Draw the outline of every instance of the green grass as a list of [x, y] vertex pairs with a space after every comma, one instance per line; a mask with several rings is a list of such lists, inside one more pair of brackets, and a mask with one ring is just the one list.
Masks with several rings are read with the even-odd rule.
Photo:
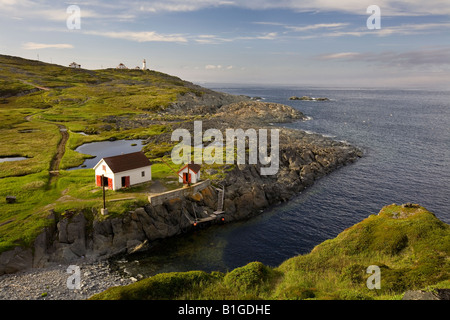
[[8, 194], [17, 197], [17, 202], [13, 204], [2, 204], [2, 210], [0, 216], [0, 253], [19, 245], [28, 246], [41, 231], [49, 222], [46, 218], [49, 213], [41, 208], [55, 200], [59, 197], [59, 193], [55, 190], [46, 190], [48, 179], [48, 174], [42, 173], [31, 174], [23, 177], [4, 178], [1, 180], [0, 197], [3, 201]]
[[26, 92], [34, 89], [34, 87], [30, 85], [24, 83], [20, 81], [14, 80], [12, 81], [7, 79], [6, 80], [4, 76], [0, 76], [0, 97], [6, 97], [18, 95], [24, 92]]
[[[276, 268], [270, 268], [258, 262], [254, 262], [226, 273], [215, 272], [210, 274], [193, 272], [161, 274], [135, 283], [129, 286], [111, 288], [91, 298], [96, 299], [229, 299], [233, 300], [252, 299], [293, 299], [344, 300], [401, 299], [406, 290], [425, 289], [450, 288], [450, 226], [442, 222], [424, 208], [404, 208], [392, 204], [386, 207], [377, 215], [373, 215], [343, 232], [333, 239], [328, 240], [317, 246], [310, 253], [289, 259]], [[369, 276], [366, 271], [371, 264], [381, 267], [381, 290], [368, 290], [366, 283]], [[397, 219], [393, 218], [393, 213], [403, 214], [403, 218]]]
[[[0, 190], [0, 199], [5, 199], [6, 196], [11, 195], [17, 198], [16, 203], [10, 204], [4, 202], [1, 206], [2, 210], [0, 214], [0, 253], [18, 246], [31, 246], [36, 236], [41, 233], [43, 228], [50, 225], [51, 221], [47, 219], [51, 210], [57, 214], [64, 214], [65, 210], [91, 211], [95, 209], [99, 212], [103, 205], [102, 199], [103, 195], [101, 187], [96, 187], [92, 168], [70, 171], [61, 171], [59, 178], [55, 184], [48, 185], [49, 174], [43, 172], [19, 177], [3, 178]], [[117, 191], [106, 190], [107, 204], [111, 217], [117, 216], [148, 203], [147, 195], [142, 187], [136, 187], [125, 190]], [[113, 201], [122, 198], [134, 198], [129, 200]]]

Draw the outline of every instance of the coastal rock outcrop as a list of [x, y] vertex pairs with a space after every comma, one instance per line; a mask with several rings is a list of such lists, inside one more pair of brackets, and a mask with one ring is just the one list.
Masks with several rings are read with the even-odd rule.
[[293, 100], [308, 101], [330, 101], [330, 99], [325, 97], [322, 97], [316, 98], [308, 96], [296, 97], [298, 96], [293, 96], [289, 98], [289, 100]]

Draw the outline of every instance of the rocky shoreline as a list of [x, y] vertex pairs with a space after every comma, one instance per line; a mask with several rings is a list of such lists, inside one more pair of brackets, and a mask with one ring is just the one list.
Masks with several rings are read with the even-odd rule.
[[125, 285], [135, 282], [137, 279], [130, 277], [128, 278], [115, 272], [111, 272], [108, 261], [92, 264], [80, 264], [80, 289], [72, 289], [68, 288], [67, 282], [71, 274], [67, 272], [69, 265], [55, 265], [40, 269], [27, 270], [11, 274], [0, 276], [0, 300], [84, 300], [111, 287]]
[[[225, 187], [224, 211], [225, 223], [249, 218], [276, 204], [287, 201], [325, 175], [358, 159], [363, 154], [358, 148], [315, 134], [308, 134], [302, 131], [276, 127], [274, 123], [301, 121], [307, 117], [290, 107], [278, 104], [251, 101], [238, 97], [235, 101], [227, 94], [225, 100], [210, 104], [216, 97], [202, 97], [205, 101], [200, 103], [190, 96], [188, 101], [180, 102], [168, 111], [174, 114], [186, 112], [186, 107], [191, 114], [207, 115], [202, 118], [204, 131], [210, 128], [222, 130], [226, 128], [263, 128], [280, 130], [280, 165], [277, 175], [265, 176], [260, 174], [260, 165], [239, 165], [225, 166], [226, 175], [199, 192], [183, 198], [170, 200], [158, 205], [148, 204], [115, 218], [104, 218], [94, 208], [76, 212], [67, 211], [64, 215], [51, 212], [48, 217], [51, 223], [37, 238], [31, 248], [17, 247], [13, 250], [0, 254], [0, 299], [84, 299], [107, 286], [125, 284], [136, 279], [125, 278], [111, 271], [106, 264], [98, 266], [112, 257], [148, 249], [154, 241], [174, 236], [193, 229], [191, 222], [196, 218], [206, 217], [217, 209], [218, 185]], [[82, 264], [90, 284], [79, 292], [67, 291], [65, 284], [68, 276], [60, 267], [70, 264]], [[149, 138], [147, 142], [157, 144], [170, 141], [170, 132]], [[192, 131], [193, 122], [176, 123], [176, 128], [183, 126]], [[45, 292], [41, 287], [45, 284], [53, 289], [45, 297], [39, 296]], [[40, 287], [35, 285], [36, 278], [42, 278]], [[126, 126], [126, 122], [117, 119], [116, 124]]]

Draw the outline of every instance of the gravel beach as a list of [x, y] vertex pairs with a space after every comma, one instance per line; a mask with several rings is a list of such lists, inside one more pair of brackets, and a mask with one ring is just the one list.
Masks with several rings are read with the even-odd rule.
[[125, 277], [116, 272], [111, 271], [107, 262], [103, 262], [94, 264], [77, 265], [80, 269], [80, 289], [69, 289], [67, 284], [75, 284], [68, 279], [75, 274], [73, 272], [69, 273], [67, 272], [69, 265], [57, 265], [43, 269], [34, 269], [12, 274], [7, 274], [0, 276], [0, 300], [84, 300], [111, 287], [121, 285], [126, 285], [138, 280], [130, 277]]

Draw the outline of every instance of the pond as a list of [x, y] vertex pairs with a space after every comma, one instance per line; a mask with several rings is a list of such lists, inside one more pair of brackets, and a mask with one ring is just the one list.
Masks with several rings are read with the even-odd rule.
[[14, 161], [19, 161], [26, 160], [29, 158], [23, 157], [4, 157], [0, 158], [0, 163]]
[[107, 141], [86, 143], [74, 150], [83, 154], [95, 156], [95, 158], [87, 159], [85, 161], [81, 166], [69, 169], [70, 170], [92, 168], [103, 158], [108, 157], [141, 151], [145, 140], [123, 140]]

